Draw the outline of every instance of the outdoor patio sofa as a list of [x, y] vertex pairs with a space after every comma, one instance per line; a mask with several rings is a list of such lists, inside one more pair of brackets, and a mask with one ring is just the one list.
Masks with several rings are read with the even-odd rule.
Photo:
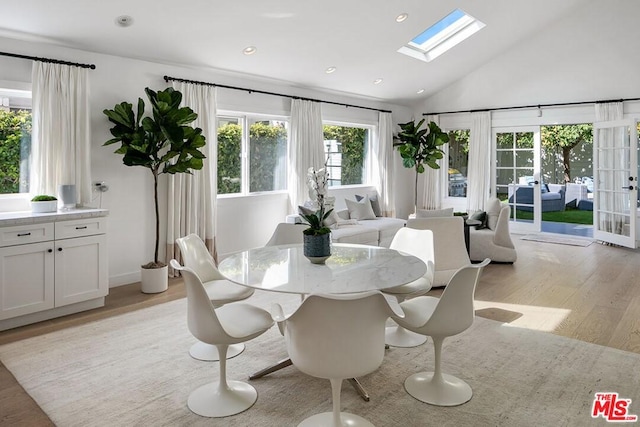
[[[541, 212], [560, 211], [565, 211], [565, 186], [556, 184], [541, 184]], [[509, 197], [509, 203], [517, 203], [517, 210], [528, 211], [533, 211], [534, 195], [535, 186], [523, 185], [518, 185], [514, 194]], [[532, 205], [530, 206], [522, 206], [521, 204]]]

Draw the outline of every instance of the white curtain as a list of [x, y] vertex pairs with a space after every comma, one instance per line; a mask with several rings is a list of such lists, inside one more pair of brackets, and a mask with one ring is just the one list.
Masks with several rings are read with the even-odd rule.
[[58, 185], [68, 184], [76, 186], [76, 201], [81, 206], [91, 203], [89, 92], [89, 69], [80, 67], [34, 61], [32, 68], [32, 113], [33, 117], [30, 180], [30, 191], [31, 195], [44, 194], [58, 196]]
[[373, 139], [373, 143], [371, 151], [371, 159], [370, 180], [374, 185], [379, 195], [379, 203], [383, 216], [388, 217], [395, 217], [395, 203], [393, 191], [393, 130], [392, 113], [380, 112], [377, 133]]
[[[599, 129], [598, 134], [598, 142], [599, 154], [598, 165], [601, 176], [598, 181], [605, 182], [605, 188], [612, 185], [612, 174], [608, 171], [624, 169], [627, 159], [620, 155], [625, 147], [625, 134], [618, 128], [611, 129]], [[608, 212], [622, 212], [625, 208], [623, 199], [612, 192], [598, 192], [598, 207], [601, 212], [598, 216], [600, 220], [599, 229], [603, 231], [621, 235], [624, 233], [625, 216]], [[595, 118], [596, 122], [619, 120], [624, 119], [623, 102], [615, 102], [611, 103], [595, 103]]]
[[[433, 169], [425, 164], [425, 172], [419, 176], [419, 180], [418, 183], [422, 182], [423, 188], [422, 207], [425, 209], [440, 209], [442, 205], [443, 194], [442, 189], [442, 168], [445, 163], [443, 158], [437, 161], [437, 162], [441, 169]], [[428, 115], [423, 126], [427, 126], [432, 121], [439, 125], [439, 115]]]
[[[202, 128], [206, 143], [200, 150], [206, 155], [202, 169], [191, 173], [168, 174], [168, 191], [167, 204], [168, 210], [167, 225], [166, 258], [167, 262], [173, 258], [180, 259], [178, 255], [179, 251], [175, 242], [177, 238], [193, 233], [197, 234], [205, 243], [215, 260], [217, 260], [216, 235], [217, 203], [217, 137], [216, 114], [216, 87], [179, 82], [173, 82], [174, 89], [179, 91], [183, 94], [182, 105], [190, 107], [198, 116], [191, 126]], [[171, 271], [169, 275], [173, 276], [175, 272]]]
[[311, 166], [318, 170], [325, 165], [324, 150], [324, 142], [321, 109], [320, 103], [306, 100], [294, 99], [291, 104], [291, 120], [288, 149], [289, 168], [288, 175], [288, 187], [291, 213], [297, 213], [299, 205], [303, 204], [309, 198], [306, 183], [307, 171]]
[[485, 209], [485, 203], [490, 194], [491, 151], [491, 112], [476, 112], [471, 114], [471, 122], [468, 164], [467, 187], [467, 211], [472, 212]]

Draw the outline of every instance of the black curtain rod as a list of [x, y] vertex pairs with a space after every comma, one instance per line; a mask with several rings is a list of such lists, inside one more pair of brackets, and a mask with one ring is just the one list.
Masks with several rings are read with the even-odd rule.
[[373, 108], [329, 101], [322, 100], [302, 97], [278, 93], [252, 89], [205, 82], [184, 79], [166, 76], [163, 77], [166, 82], [173, 81], [196, 84], [200, 85], [218, 87], [229, 89], [245, 91], [251, 93], [257, 93], [277, 96], [308, 101], [319, 102], [327, 104], [331, 104], [340, 106], [363, 109], [382, 112], [385, 113], [391, 113], [392, 111]]
[[448, 114], [466, 113], [483, 112], [492, 111], [509, 110], [520, 109], [539, 108], [546, 107], [565, 106], [608, 103], [630, 101], [638, 101], [640, 98], [628, 98], [626, 99], [600, 100], [596, 101], [589, 101], [569, 102], [561, 103], [541, 104], [520, 106], [489, 108], [484, 109], [464, 110], [443, 112], [429, 113], [422, 113], [423, 116], [431, 115]]
[[60, 64], [85, 68], [95, 69], [97, 67], [93, 64], [84, 64], [65, 61], [61, 60], [46, 58], [32, 56], [17, 54], [5, 52], [0, 52], [0, 56], [5, 56], [38, 61], [43, 62]]

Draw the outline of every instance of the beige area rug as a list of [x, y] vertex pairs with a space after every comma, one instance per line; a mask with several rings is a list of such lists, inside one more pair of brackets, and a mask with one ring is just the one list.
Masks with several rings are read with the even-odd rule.
[[575, 246], [586, 247], [592, 244], [594, 242], [588, 239], [582, 238], [575, 238], [552, 235], [540, 234], [530, 234], [522, 237], [521, 236], [521, 240], [527, 240], [531, 241], [551, 243], [568, 245]]
[[[198, 361], [189, 357], [187, 350], [194, 340], [187, 330], [185, 299], [172, 302], [0, 347], [0, 358], [21, 384], [58, 426], [208, 426], [277, 427], [294, 426], [312, 414], [331, 410], [330, 382], [306, 376], [292, 366], [251, 383], [258, 389], [258, 401], [252, 408], [236, 416], [220, 419], [205, 419], [190, 412], [185, 403], [191, 390], [218, 377], [218, 364]], [[444, 342], [443, 369], [464, 379], [474, 388], [472, 401], [457, 407], [443, 408], [421, 403], [405, 393], [402, 382], [410, 374], [433, 367], [433, 348], [431, 340], [425, 345], [411, 349], [390, 348], [379, 371], [360, 379], [371, 395], [371, 402], [362, 401], [346, 382], [343, 386], [343, 409], [365, 417], [378, 426], [602, 426], [608, 424], [602, 419], [592, 419], [590, 413], [595, 391], [615, 391], [623, 398], [632, 399], [630, 413], [640, 415], [640, 355], [507, 325], [477, 317], [471, 329]], [[246, 380], [248, 375], [286, 356], [283, 340], [275, 327], [264, 335], [248, 343], [246, 351], [228, 362], [229, 378]], [[293, 308], [299, 298], [258, 292], [248, 301], [268, 308], [274, 298]]]

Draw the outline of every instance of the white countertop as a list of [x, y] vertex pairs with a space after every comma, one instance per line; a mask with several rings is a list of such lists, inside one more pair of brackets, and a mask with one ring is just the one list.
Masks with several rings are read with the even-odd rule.
[[107, 216], [109, 211], [107, 209], [89, 208], [74, 208], [72, 209], [61, 209], [56, 212], [40, 213], [34, 213], [30, 211], [0, 212], [0, 226], [12, 226], [17, 225], [50, 222]]
[[305, 294], [318, 293], [334, 294], [360, 292], [383, 289], [408, 283], [421, 277], [426, 273], [426, 264], [416, 257], [402, 254], [394, 250], [378, 247], [337, 243], [332, 245], [331, 255], [324, 264], [313, 264], [304, 257], [302, 245], [294, 245], [272, 246], [250, 250], [229, 256], [219, 264], [219, 271], [231, 281], [255, 288], [270, 291]]

